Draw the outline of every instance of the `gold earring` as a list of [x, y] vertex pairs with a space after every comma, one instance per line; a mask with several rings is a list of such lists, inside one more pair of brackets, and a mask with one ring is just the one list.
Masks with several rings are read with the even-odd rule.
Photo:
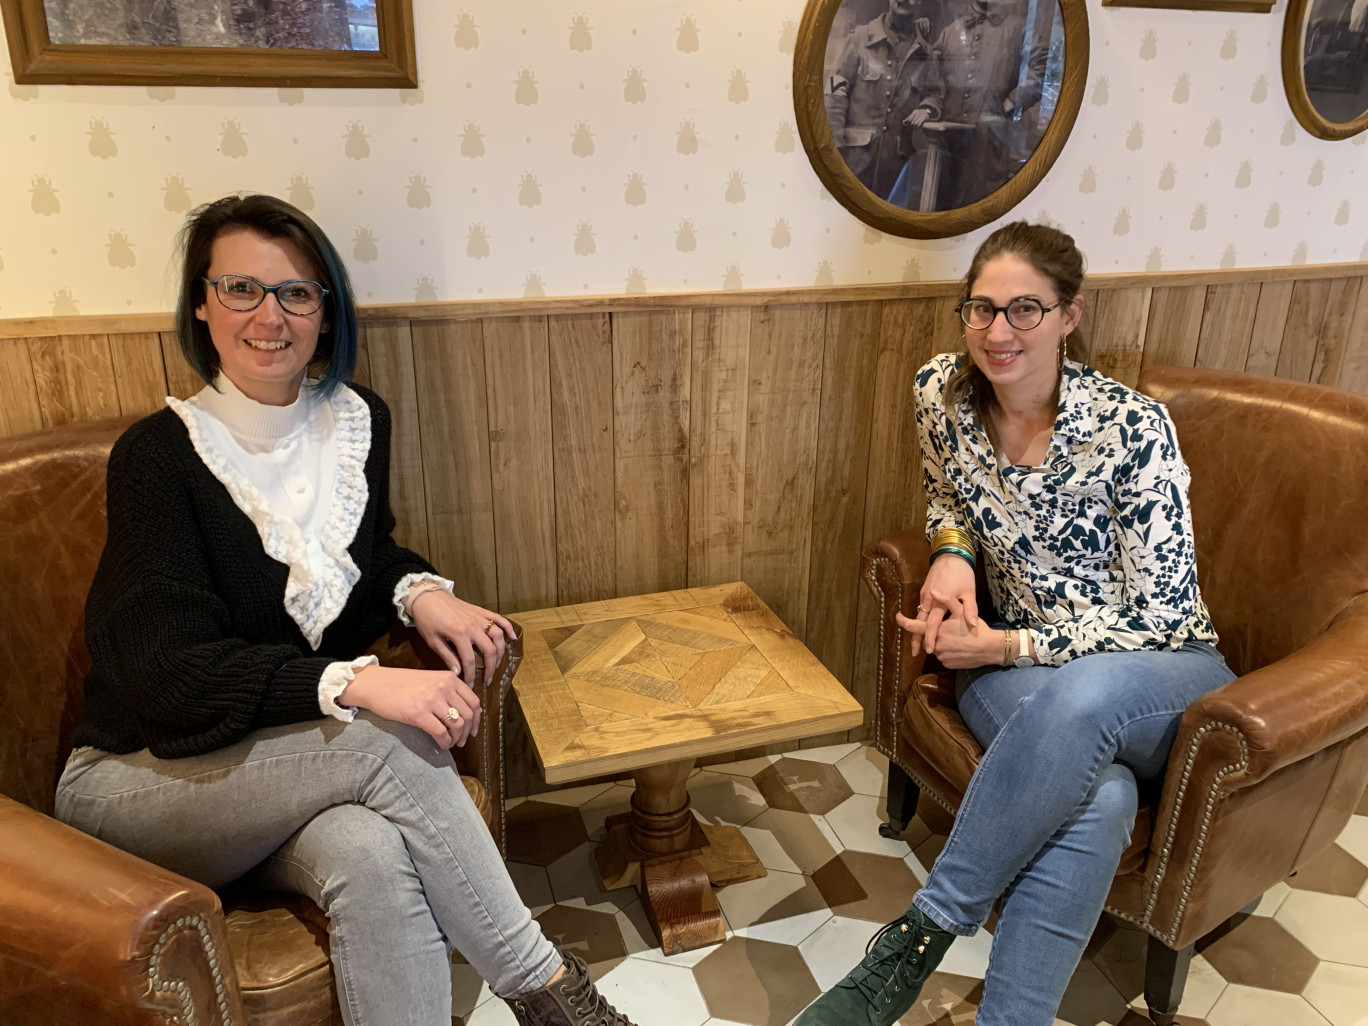
[[1068, 334], [1066, 333], [1060, 335], [1059, 344], [1059, 365], [1061, 369], [1066, 359], [1067, 353], [1067, 342]]

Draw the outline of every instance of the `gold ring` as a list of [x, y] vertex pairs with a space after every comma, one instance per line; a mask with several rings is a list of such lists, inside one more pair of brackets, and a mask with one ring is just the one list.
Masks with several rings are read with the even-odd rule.
[[486, 635], [490, 635], [493, 629], [497, 627], [497, 624], [492, 619], [486, 621], [484, 628], [484, 632]]
[[463, 718], [459, 711], [454, 707], [448, 707], [446, 719], [459, 725], [463, 722]]
[[930, 610], [926, 607], [918, 604], [917, 610], [920, 612], [927, 612]]

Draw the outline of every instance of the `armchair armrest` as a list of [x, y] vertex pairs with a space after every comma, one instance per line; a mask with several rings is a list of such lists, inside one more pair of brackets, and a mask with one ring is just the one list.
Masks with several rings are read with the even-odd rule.
[[0, 795], [0, 931], [0, 1020], [15, 1026], [61, 1022], [96, 1022], [120, 1026], [163, 1025], [175, 1018], [209, 1024], [241, 1023], [243, 1012], [237, 980], [231, 966], [221, 905], [212, 890], [97, 840]]
[[1361, 659], [1368, 646], [1368, 603], [1361, 599], [1329, 629], [1296, 653], [1237, 679], [1197, 700], [1185, 713], [1171, 755], [1155, 825], [1148, 914], [1151, 928], [1167, 943], [1178, 947], [1204, 934], [1333, 841], [1352, 813], [1368, 777], [1364, 737], [1368, 735], [1368, 671]]
[[884, 537], [867, 545], [862, 552], [861, 576], [878, 603], [879, 629], [874, 726], [875, 745], [882, 753], [897, 761], [897, 722], [909, 689], [923, 670], [926, 654], [911, 655], [906, 635], [894, 618], [896, 613], [915, 608], [928, 567], [930, 554], [929, 542], [921, 531], [915, 529]]
[[[522, 657], [522, 626], [511, 620], [516, 633], [514, 637], [507, 639], [504, 657], [489, 683], [484, 683], [482, 662], [477, 667], [475, 692], [480, 701], [483, 712], [480, 733], [463, 748], [451, 749], [459, 771], [482, 782], [489, 797], [491, 809], [490, 828], [501, 855], [506, 853], [504, 822], [505, 769], [504, 756], [504, 703], [506, 694]], [[416, 629], [397, 624], [368, 650], [384, 665], [411, 668], [442, 669], [448, 668], [426, 644]]]

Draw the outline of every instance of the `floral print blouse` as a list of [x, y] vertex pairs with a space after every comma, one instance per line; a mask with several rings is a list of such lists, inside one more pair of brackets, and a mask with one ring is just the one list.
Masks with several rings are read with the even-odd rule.
[[1002, 466], [979, 418], [967, 401], [959, 404], [957, 424], [950, 419], [943, 398], [946, 381], [969, 357], [942, 353], [920, 369], [916, 377], [916, 414], [928, 502], [927, 533], [955, 525], [975, 537], [996, 612], [1009, 628], [1028, 628], [1040, 663], [1056, 666], [1096, 652], [1144, 649], [1176, 650], [1189, 641], [1216, 642], [1216, 633], [1199, 593], [1187, 492], [1190, 474], [1177, 446], [1173, 425], [1163, 405], [1080, 363], [1064, 362], [1055, 428], [1042, 466]]

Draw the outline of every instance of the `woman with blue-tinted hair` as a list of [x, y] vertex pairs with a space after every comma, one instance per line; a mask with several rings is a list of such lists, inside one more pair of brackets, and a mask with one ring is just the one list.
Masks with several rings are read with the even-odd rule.
[[[451, 1021], [450, 946], [458, 949], [526, 1026], [631, 1026], [597, 994], [582, 960], [557, 952], [523, 905], [448, 752], [479, 730], [481, 709], [473, 689], [477, 651], [491, 676], [513, 628], [501, 615], [460, 600], [426, 560], [395, 542], [389, 501], [390, 416], [378, 395], [349, 381], [356, 358], [356, 315], [348, 277], [334, 246], [308, 216], [272, 196], [231, 196], [194, 210], [185, 229], [177, 327], [182, 350], [207, 387], [132, 425], [113, 447], [108, 470], [108, 537], [86, 606], [86, 640], [93, 661], [74, 750], [58, 784], [58, 817], [127, 851], [217, 888], [251, 872], [259, 883], [311, 897], [329, 916], [332, 958], [343, 1018], [355, 1026], [446, 1025]], [[449, 671], [386, 668], [364, 652], [398, 618], [415, 626]]]

